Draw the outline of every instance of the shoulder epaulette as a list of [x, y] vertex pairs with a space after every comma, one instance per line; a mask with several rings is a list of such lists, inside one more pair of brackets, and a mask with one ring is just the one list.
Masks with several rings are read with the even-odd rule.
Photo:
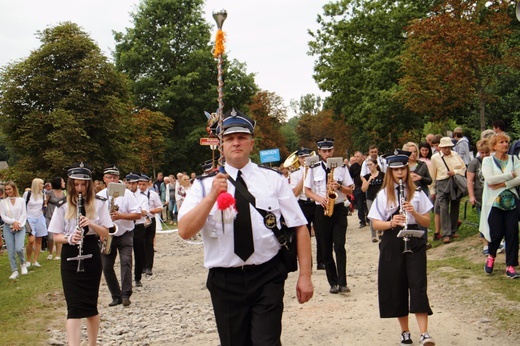
[[310, 168], [315, 168], [321, 165], [321, 162], [318, 162], [314, 164], [310, 166], [308, 167]]
[[107, 198], [106, 198], [102, 196], [100, 196], [96, 194], [95, 197], [97, 199], [103, 201], [107, 201]]
[[200, 180], [202, 180], [206, 178], [212, 177], [218, 174], [220, 172], [216, 171], [209, 174], [205, 175], [200, 175], [195, 177], [195, 179]]
[[260, 165], [256, 165], [260, 168], [266, 169], [277, 173], [281, 175], [283, 175], [283, 173], [270, 167]]

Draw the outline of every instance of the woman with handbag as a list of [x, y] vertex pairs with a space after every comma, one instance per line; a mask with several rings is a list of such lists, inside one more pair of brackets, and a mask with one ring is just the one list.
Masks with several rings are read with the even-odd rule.
[[518, 212], [519, 206], [518, 192], [516, 187], [520, 184], [520, 160], [515, 156], [507, 154], [510, 141], [510, 137], [503, 133], [493, 135], [489, 142], [489, 147], [494, 154], [483, 159], [482, 164], [482, 172], [485, 181], [482, 200], [482, 209], [480, 219], [480, 231], [489, 242], [488, 249], [489, 253], [484, 269], [487, 274], [492, 274], [497, 251], [503, 238], [506, 242], [506, 276], [513, 279], [520, 277], [515, 268], [518, 264], [519, 238], [519, 230], [518, 226], [519, 216]]

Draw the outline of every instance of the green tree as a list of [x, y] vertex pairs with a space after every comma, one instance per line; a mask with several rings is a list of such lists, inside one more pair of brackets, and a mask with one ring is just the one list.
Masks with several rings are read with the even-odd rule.
[[[169, 134], [168, 150], [159, 161], [164, 163], [157, 167], [166, 172], [200, 170], [199, 164], [209, 156], [207, 148], [199, 145], [200, 136], [205, 137], [206, 120], [203, 111], [213, 112], [218, 107], [217, 96], [217, 73], [216, 62], [211, 53], [210, 25], [204, 20], [202, 15], [204, 0], [143, 0], [136, 11], [132, 13], [133, 27], [126, 29], [126, 33], [115, 33], [116, 47], [114, 56], [117, 68], [128, 75], [132, 81], [132, 88], [136, 105], [154, 111], [160, 111], [175, 122]], [[257, 89], [254, 83], [254, 75], [245, 73], [245, 65], [234, 61], [230, 63], [224, 55], [224, 101], [227, 109], [233, 107], [243, 110], [250, 101]]]
[[486, 104], [497, 102], [496, 86], [501, 74], [519, 66], [518, 51], [517, 45], [507, 44], [512, 31], [511, 18], [508, 11], [511, 6], [510, 1], [500, 0], [490, 2], [478, 0], [469, 1], [455, 0], [447, 0], [433, 11], [429, 17], [415, 20], [407, 29], [408, 35], [402, 57], [403, 62], [402, 71], [404, 75], [400, 82], [402, 88], [396, 95], [411, 110], [420, 114], [431, 114], [437, 119], [453, 117], [453, 113], [468, 105], [474, 105], [478, 111], [481, 131], [486, 128], [485, 115]]
[[310, 54], [317, 57], [314, 77], [321, 89], [331, 92], [323, 107], [332, 109], [336, 114], [341, 114], [349, 126], [355, 129], [354, 144], [356, 148], [368, 147], [369, 143], [377, 143], [382, 150], [401, 145], [401, 134], [421, 129], [424, 119], [403, 108], [392, 96], [401, 76], [399, 57], [406, 37], [404, 28], [411, 19], [424, 17], [437, 0], [341, 0], [326, 4], [322, 15], [318, 16], [319, 29], [310, 33], [313, 39], [309, 44]]
[[284, 138], [280, 130], [282, 125], [285, 123], [287, 116], [287, 110], [283, 103], [283, 99], [273, 92], [264, 91], [259, 92], [254, 96], [253, 101], [249, 106], [250, 112], [252, 117], [257, 123], [255, 130], [255, 150], [262, 150], [279, 148], [281, 157], [287, 157], [289, 154]]
[[48, 178], [56, 174], [62, 174], [67, 166], [76, 161], [85, 161], [97, 168], [101, 168], [107, 163], [114, 163], [126, 160], [128, 155], [125, 145], [130, 139], [128, 135], [131, 104], [126, 80], [101, 53], [98, 47], [78, 25], [67, 22], [36, 33], [42, 44], [25, 60], [11, 64], [4, 68], [0, 79], [0, 127], [5, 137], [5, 141], [16, 160], [11, 162], [12, 168], [9, 177], [16, 179], [20, 183], [26, 185], [36, 176]]
[[334, 148], [334, 152], [335, 156], [340, 156], [345, 158], [347, 151], [351, 152], [353, 145], [353, 138], [352, 134], [355, 131], [351, 131], [342, 119], [336, 118], [331, 110], [326, 109], [319, 112], [315, 115], [309, 114], [304, 114], [300, 116], [297, 128], [297, 132], [300, 139], [300, 146], [301, 146], [315, 150], [317, 150], [316, 141], [324, 137], [331, 137], [335, 139]]

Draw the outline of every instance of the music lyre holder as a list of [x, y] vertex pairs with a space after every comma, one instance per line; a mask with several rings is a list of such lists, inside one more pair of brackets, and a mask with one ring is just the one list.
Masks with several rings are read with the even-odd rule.
[[67, 261], [73, 261], [77, 260], [78, 262], [77, 272], [84, 272], [84, 269], [82, 261], [85, 259], [89, 259], [92, 258], [93, 255], [92, 254], [88, 254], [82, 255], [84, 254], [79, 254], [79, 255], [75, 257], [71, 257], [67, 258]]
[[409, 253], [413, 253], [409, 246], [409, 242], [412, 237], [420, 238], [424, 235], [424, 231], [420, 230], [401, 230], [396, 237], [403, 238], [404, 244], [404, 249], [403, 254]]

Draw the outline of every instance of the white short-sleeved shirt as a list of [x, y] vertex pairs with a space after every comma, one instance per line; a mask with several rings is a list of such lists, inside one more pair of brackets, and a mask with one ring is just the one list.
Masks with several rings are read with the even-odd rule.
[[[205, 258], [204, 263], [205, 268], [222, 267], [235, 267], [252, 264], [261, 264], [270, 260], [278, 253], [280, 246], [272, 231], [264, 226], [263, 216], [251, 205], [250, 209], [255, 252], [245, 262], [234, 253], [233, 221], [222, 224], [216, 202], [207, 218], [204, 226], [201, 231], [203, 238]], [[262, 168], [250, 162], [240, 170], [249, 192], [256, 198], [256, 207], [272, 212], [276, 217], [280, 228], [280, 217], [282, 214], [288, 227], [296, 227], [308, 224], [286, 179], [280, 174], [268, 168]], [[196, 180], [187, 195], [179, 211], [179, 221], [187, 213], [200, 203], [201, 201], [210, 191], [214, 175], [210, 175]], [[225, 170], [232, 178], [236, 180], [238, 170], [226, 163]], [[235, 186], [228, 182], [228, 191], [232, 196], [235, 192]]]
[[[305, 167], [303, 166], [297, 170], [291, 173], [290, 176], [290, 185], [291, 189], [294, 189], [300, 182], [303, 178], [304, 170], [305, 172]], [[305, 190], [303, 187], [302, 190], [300, 194], [297, 198], [303, 200], [307, 200], [307, 196], [305, 194]]]
[[[142, 192], [138, 189], [133, 193], [139, 206], [140, 206], [140, 214], [144, 209], [148, 214], [149, 210], [147, 196], [141, 193]], [[146, 218], [147, 217], [143, 216], [141, 218], [135, 221], [135, 224], [144, 224]]]
[[160, 207], [163, 205], [161, 200], [160, 197], [157, 192], [156, 192], [152, 190], [148, 189], [144, 192], [141, 192], [141, 195], [145, 197], [147, 201], [148, 206], [146, 210], [149, 217], [154, 217], [154, 215], [150, 213], [150, 210]]
[[[389, 204], [387, 196], [386, 189], [384, 188], [379, 191], [373, 203], [368, 215], [369, 220], [373, 220], [388, 221], [397, 210], [399, 208], [398, 195], [397, 189], [398, 185], [394, 183], [395, 199], [395, 203], [391, 203]], [[413, 198], [411, 202], [415, 210], [420, 214], [425, 214], [434, 207], [429, 199], [423, 191], [415, 191]], [[408, 224], [418, 224], [411, 213], [408, 213]], [[407, 190], [405, 187], [405, 195], [407, 195]]]
[[[140, 213], [141, 211], [140, 206], [137, 201], [133, 193], [129, 190], [125, 188], [125, 194], [116, 198], [114, 204], [119, 207], [118, 211], [123, 214], [132, 213]], [[113, 222], [116, 224], [118, 229], [114, 236], [122, 236], [125, 232], [134, 230], [134, 220], [117, 220]], [[109, 208], [112, 197], [108, 197], [108, 189], [106, 188], [97, 193], [97, 195], [104, 198], [108, 198], [107, 209]]]
[[[73, 233], [77, 225], [76, 218], [71, 219], [69, 220], [65, 218], [68, 208], [68, 204], [66, 203], [60, 207], [56, 208], [49, 224], [48, 232], [63, 234], [67, 236]], [[96, 212], [96, 216], [94, 220], [91, 220], [97, 225], [109, 228], [113, 226], [113, 223], [109, 214], [107, 201], [97, 199], [94, 200]], [[95, 231], [90, 228], [86, 235], [91, 235], [95, 234]]]
[[[307, 176], [304, 184], [306, 188], [310, 188], [316, 194], [322, 197], [325, 197], [327, 193], [327, 174], [325, 168], [326, 164], [322, 161], [314, 167], [309, 168]], [[354, 184], [349, 172], [348, 168], [345, 166], [334, 168], [333, 179], [344, 186], [350, 186]], [[345, 199], [345, 195], [343, 193], [337, 192], [338, 196], [335, 202], [335, 204], [343, 203]], [[316, 204], [320, 204], [317, 201]]]

